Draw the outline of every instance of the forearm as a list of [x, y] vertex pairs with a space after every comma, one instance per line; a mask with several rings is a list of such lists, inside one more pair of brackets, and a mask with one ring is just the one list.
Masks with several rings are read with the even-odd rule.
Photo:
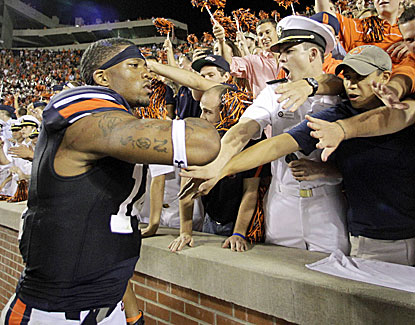
[[150, 212], [149, 225], [159, 225], [161, 215], [164, 196], [165, 179], [165, 175], [162, 175], [152, 178], [150, 188]]
[[259, 124], [255, 121], [250, 119], [242, 119], [234, 126], [230, 130], [226, 132], [221, 141], [221, 148], [217, 158], [214, 161], [216, 169], [220, 169], [225, 166], [228, 161], [242, 150], [252, 138], [255, 134], [259, 132], [260, 128]]
[[254, 168], [256, 167], [270, 162], [288, 154], [299, 150], [300, 149], [297, 142], [289, 134], [285, 133], [280, 135], [264, 140], [249, 148], [243, 151], [231, 159], [222, 170], [220, 176], [221, 178]]
[[232, 51], [229, 45], [226, 44], [225, 39], [219, 39], [219, 46], [220, 54], [230, 65], [232, 61], [232, 55], [229, 53], [232, 53]]
[[0, 149], [0, 165], [7, 165], [11, 163], [7, 158], [2, 147]]
[[255, 178], [245, 179], [244, 182], [250, 182], [249, 188], [244, 192], [243, 196], [238, 213], [238, 214], [234, 229], [234, 233], [239, 233], [245, 236], [249, 226], [251, 220], [255, 211], [257, 201], [258, 193], [258, 189], [260, 178], [259, 177]]
[[[190, 197], [186, 197], [186, 198], [179, 200], [179, 204], [180, 224], [180, 234], [186, 234], [184, 233], [191, 235], [192, 233], [193, 221], [193, 214], [194, 202]], [[182, 176], [181, 181], [181, 186], [182, 188], [188, 179], [188, 178], [183, 177]]]
[[378, 136], [397, 132], [411, 125], [415, 122], [415, 101], [411, 100], [404, 101], [410, 106], [407, 110], [402, 110], [384, 107], [377, 108], [344, 120], [335, 121], [342, 126], [345, 134], [345, 140], [358, 137], [365, 137]]
[[205, 91], [217, 84], [215, 82], [208, 80], [193, 72], [167, 65], [165, 65], [158, 63], [152, 62], [148, 64], [151, 71], [168, 78], [184, 86], [197, 90], [201, 91]]
[[167, 49], [166, 51], [167, 55], [167, 59], [168, 65], [174, 67], [178, 67], [176, 61], [174, 57], [174, 53], [172, 49]]
[[9, 183], [12, 179], [12, 174], [9, 174], [5, 180], [0, 184], [0, 189], [3, 189], [7, 183]]

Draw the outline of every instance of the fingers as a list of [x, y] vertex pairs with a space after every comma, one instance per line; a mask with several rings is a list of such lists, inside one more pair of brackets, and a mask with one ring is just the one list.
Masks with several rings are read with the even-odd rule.
[[191, 178], [189, 178], [182, 188], [180, 190], [178, 194], [179, 199], [181, 199], [185, 197], [190, 194], [190, 192], [193, 188], [195, 184], [194, 185], [194, 180]]
[[399, 43], [393, 50], [390, 55], [392, 57], [397, 57], [398, 59], [397, 55], [400, 51], [401, 50], [406, 46], [402, 44], [399, 45]]

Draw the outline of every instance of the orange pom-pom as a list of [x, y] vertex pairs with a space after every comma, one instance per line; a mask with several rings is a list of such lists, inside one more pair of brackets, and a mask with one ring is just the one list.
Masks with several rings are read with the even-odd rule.
[[202, 42], [205, 43], [207, 44], [205, 45], [209, 45], [213, 43], [214, 42], [214, 38], [210, 33], [206, 32], [204, 32], [203, 35]]
[[224, 8], [226, 3], [226, 0], [191, 0], [191, 3], [193, 7], [200, 7], [202, 12], [205, 7], [210, 9], [212, 6], [216, 6], [218, 8]]
[[299, 1], [297, 0], [274, 0], [278, 5], [284, 7], [286, 9], [290, 6], [295, 3], [298, 4], [299, 4]]
[[213, 15], [215, 19], [224, 29], [226, 38], [233, 39], [237, 38], [236, 37], [236, 33], [237, 29], [235, 24], [231, 17], [227, 16], [224, 15], [224, 11], [220, 9], [217, 9], [213, 14]]
[[167, 35], [172, 29], [174, 25], [173, 23], [164, 18], [157, 18], [153, 20], [153, 23], [157, 30], [161, 35]]
[[264, 19], [265, 19], [269, 18], [269, 14], [262, 10], [261, 10], [258, 15], [261, 20]]
[[255, 33], [256, 31], [256, 25], [258, 21], [258, 18], [252, 13], [251, 13], [249, 8], [247, 9], [240, 8], [240, 9], [233, 11], [232, 13], [236, 19], [238, 19], [241, 29], [246, 32], [251, 32]]
[[190, 45], [194, 45], [194, 44], [198, 43], [198, 38], [193, 34], [189, 34], [187, 37], [187, 41]]

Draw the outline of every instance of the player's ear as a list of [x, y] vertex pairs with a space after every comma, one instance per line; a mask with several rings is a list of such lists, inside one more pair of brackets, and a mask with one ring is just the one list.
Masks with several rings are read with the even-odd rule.
[[101, 69], [97, 69], [99, 70], [95, 70], [93, 74], [93, 78], [96, 85], [107, 87], [108, 86], [108, 82], [106, 74], [106, 71]]

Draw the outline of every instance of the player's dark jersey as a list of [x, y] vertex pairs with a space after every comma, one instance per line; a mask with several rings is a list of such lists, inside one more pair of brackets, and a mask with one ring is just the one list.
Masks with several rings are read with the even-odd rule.
[[42, 126], [33, 161], [32, 178], [29, 190], [28, 210], [25, 215], [24, 229], [20, 247], [26, 266], [22, 274], [17, 290], [19, 297], [34, 307], [49, 311], [76, 311], [113, 305], [122, 299], [128, 279], [132, 276], [139, 254], [141, 239], [134, 203], [141, 198], [145, 190], [146, 167], [128, 163], [109, 157], [98, 160], [90, 170], [82, 175], [71, 177], [63, 177], [56, 174], [53, 167], [55, 155], [68, 126], [86, 116], [99, 112], [113, 110], [125, 111], [129, 115], [129, 104], [119, 95], [113, 91], [105, 88], [87, 86], [64, 91], [53, 99], [44, 111]]

